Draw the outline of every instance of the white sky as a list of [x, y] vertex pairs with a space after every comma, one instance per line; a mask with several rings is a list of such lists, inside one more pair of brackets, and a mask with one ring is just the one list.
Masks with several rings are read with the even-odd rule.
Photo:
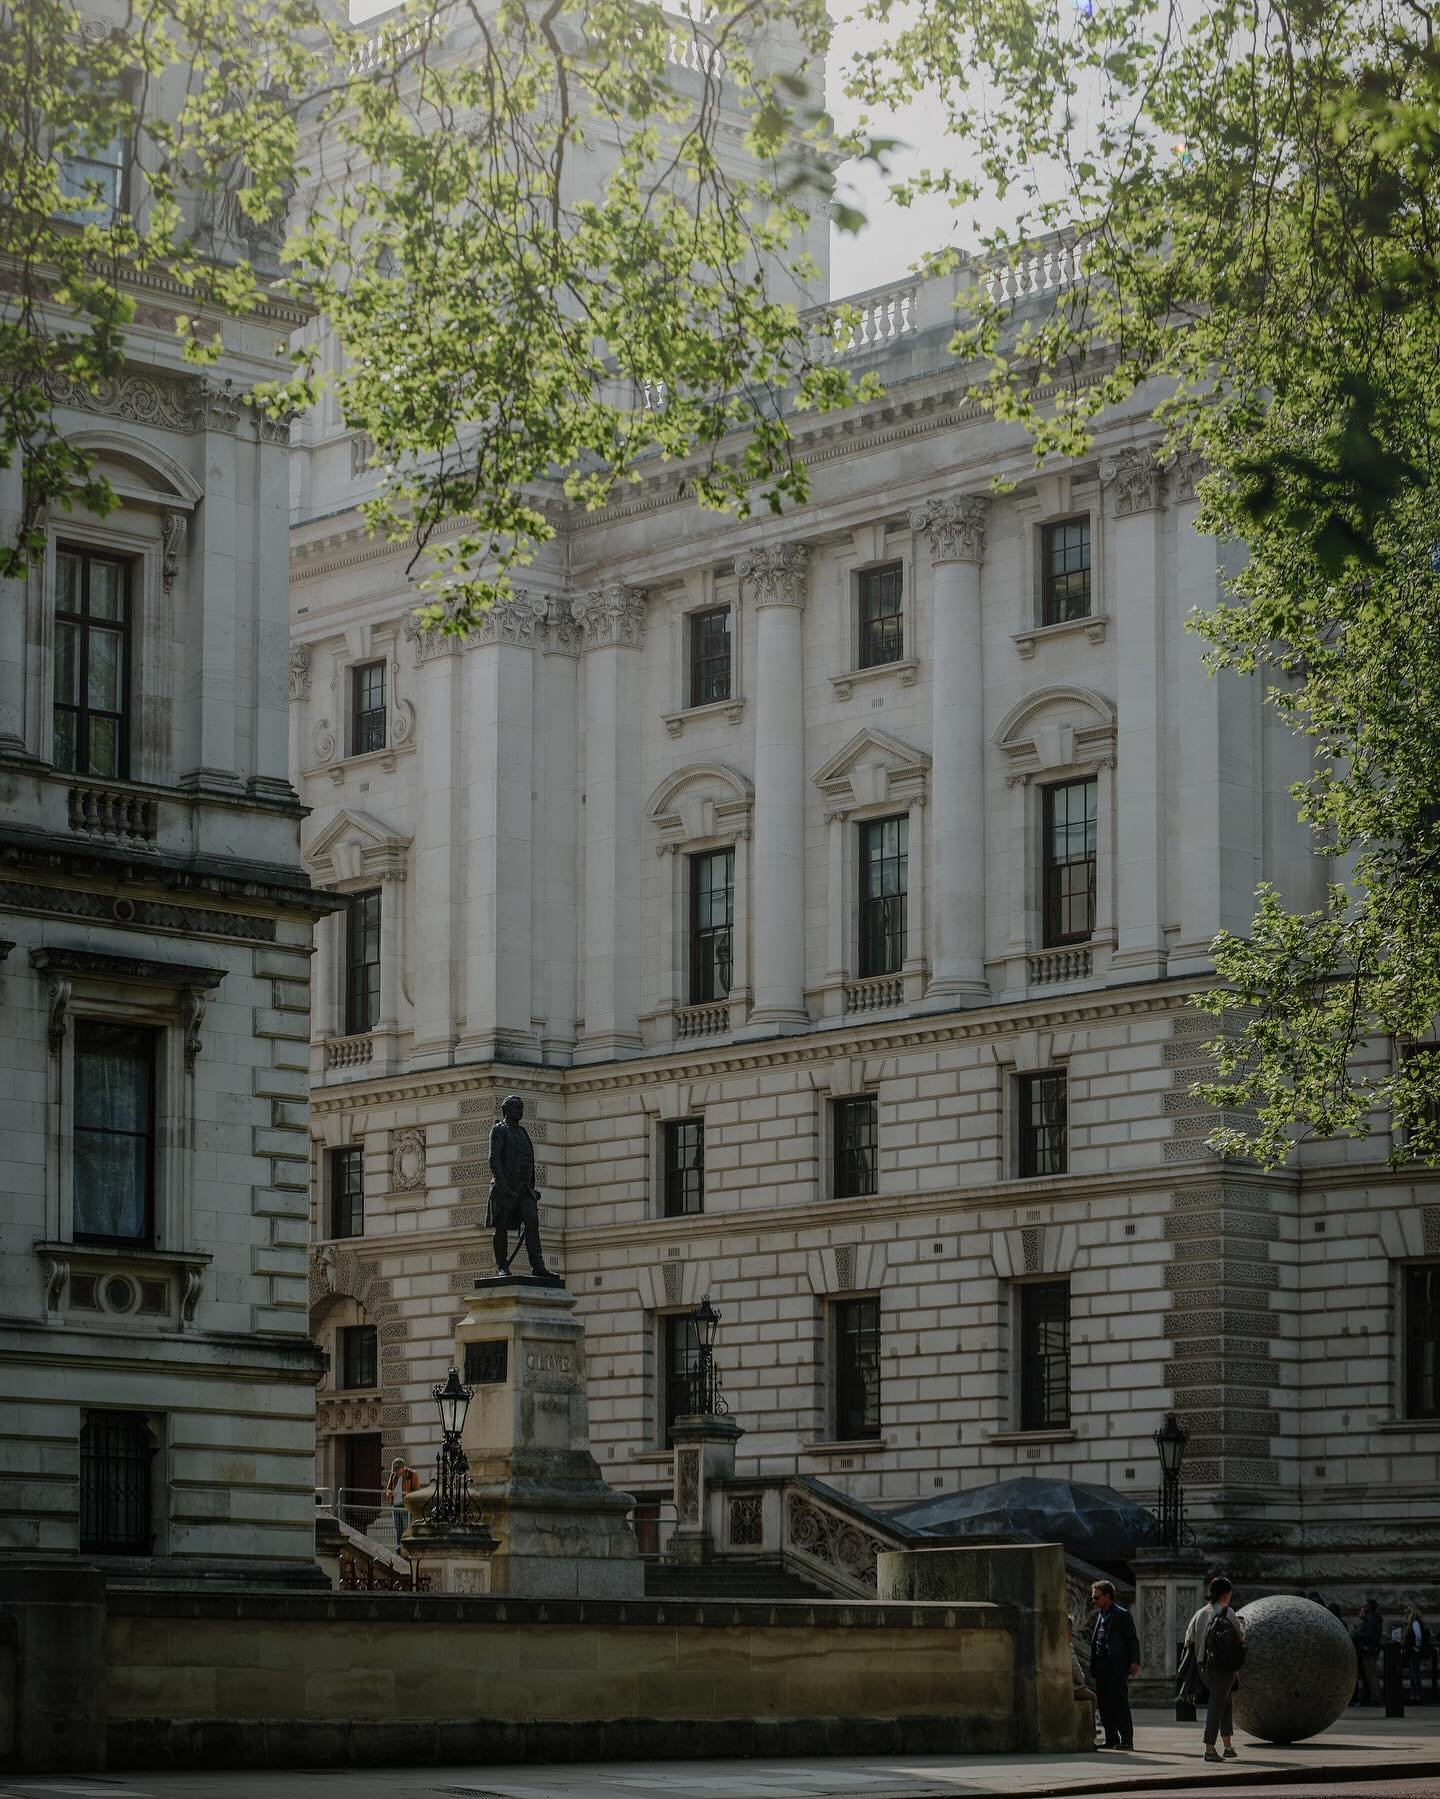
[[[973, 247], [977, 238], [967, 218], [933, 197], [906, 210], [888, 201], [885, 178], [871, 165], [847, 165], [838, 175], [837, 196], [865, 212], [868, 226], [856, 236], [832, 230], [832, 296], [837, 298], [901, 279], [921, 255], [944, 246]], [[922, 100], [895, 114], [869, 116], [873, 133], [902, 140], [911, 149], [892, 158], [890, 174], [898, 179], [927, 165], [935, 166], [960, 146], [944, 142], [938, 104]], [[842, 130], [855, 122], [859, 109], [843, 101], [839, 92], [838, 71], [862, 41], [860, 29], [845, 16], [848, 0], [829, 0], [838, 23], [831, 54], [830, 103]], [[351, 0], [351, 17], [358, 22], [391, 8], [396, 0]]]

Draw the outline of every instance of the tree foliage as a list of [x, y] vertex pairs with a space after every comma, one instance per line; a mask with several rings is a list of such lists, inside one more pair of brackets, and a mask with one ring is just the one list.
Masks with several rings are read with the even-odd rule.
[[[1282, 893], [1264, 890], [1252, 933], [1218, 940], [1215, 959], [1228, 985], [1201, 1002], [1228, 1019], [1210, 1099], [1258, 1113], [1254, 1130], [1218, 1132], [1216, 1147], [1278, 1163], [1298, 1133], [1363, 1135], [1377, 1111], [1395, 1114], [1397, 1153], [1436, 1158], [1440, 1054], [1391, 1058], [1364, 1050], [1373, 1038], [1429, 1043], [1440, 1004], [1440, 757], [1440, 588], [1435, 480], [1440, 410], [1440, 189], [1440, 59], [1432, 14], [1417, 0], [1213, 0], [1198, 7], [1123, 0], [1049, 9], [1026, 0], [950, 0], [906, 25], [892, 0], [870, 0], [889, 40], [856, 73], [860, 92], [885, 103], [928, 83], [940, 92], [969, 180], [944, 167], [909, 184], [966, 202], [981, 183], [1012, 196], [1021, 218], [990, 242], [1012, 254], [1042, 229], [1067, 226], [1083, 244], [1085, 278], [1018, 331], [984, 295], [956, 335], [957, 352], [977, 359], [987, 404], [1031, 428], [1037, 457], [1083, 451], [1104, 408], [1143, 395], [1175, 449], [1199, 450], [1208, 465], [1201, 526], [1244, 548], [1222, 604], [1201, 625], [1217, 667], [1263, 673], [1271, 701], [1313, 745], [1313, 777], [1295, 793], [1317, 851], [1338, 865], [1326, 904], [1314, 915], [1291, 912]], [[1038, 381], [1061, 383], [1058, 403], [1037, 400]]]

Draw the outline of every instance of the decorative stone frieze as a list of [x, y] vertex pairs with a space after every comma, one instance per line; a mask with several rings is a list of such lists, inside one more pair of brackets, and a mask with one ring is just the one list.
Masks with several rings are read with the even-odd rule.
[[1183, 450], [1173, 460], [1169, 471], [1174, 499], [1178, 504], [1198, 499], [1197, 485], [1209, 472], [1209, 465], [1201, 454], [1194, 450]]
[[48, 398], [58, 406], [108, 415], [133, 424], [186, 433], [197, 429], [199, 397], [195, 378], [150, 374], [126, 374], [100, 381], [93, 389], [60, 370], [52, 370], [44, 376], [43, 385]]
[[912, 509], [909, 516], [910, 529], [926, 536], [933, 564], [959, 561], [980, 564], [984, 562], [989, 501], [985, 495], [970, 494], [932, 499]]
[[786, 543], [759, 547], [743, 553], [735, 559], [735, 572], [740, 579], [750, 583], [757, 607], [780, 605], [802, 608], [806, 603], [809, 556], [809, 546], [803, 543]]
[[446, 627], [452, 626], [460, 613], [460, 601], [452, 598], [439, 601], [442, 617], [432, 624], [422, 620], [416, 611], [408, 612], [403, 621], [402, 632], [404, 639], [414, 645], [414, 660], [417, 667], [441, 656], [458, 654], [464, 646], [465, 638]]
[[570, 604], [573, 616], [583, 629], [586, 650], [615, 646], [638, 647], [643, 643], [646, 591], [618, 582], [613, 582], [575, 597]]
[[498, 601], [482, 614], [469, 639], [469, 645], [480, 646], [499, 643], [532, 646], [537, 643], [546, 612], [544, 599], [533, 598], [526, 589], [519, 589], [502, 601]]
[[1163, 505], [1164, 473], [1150, 450], [1128, 445], [1100, 461], [1098, 473], [1101, 484], [1111, 492], [1113, 516], [1120, 518], [1158, 509]]
[[571, 599], [565, 595], [551, 595], [546, 603], [543, 630], [543, 646], [546, 652], [578, 657], [583, 646], [584, 632], [574, 613]]

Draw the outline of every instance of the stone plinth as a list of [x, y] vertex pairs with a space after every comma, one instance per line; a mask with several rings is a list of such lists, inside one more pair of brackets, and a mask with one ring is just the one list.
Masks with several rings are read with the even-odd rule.
[[501, 1547], [488, 1559], [490, 1593], [539, 1598], [632, 1598], [643, 1593], [643, 1569], [626, 1515], [634, 1499], [607, 1485], [589, 1448], [584, 1329], [573, 1315], [575, 1302], [565, 1286], [515, 1276], [478, 1281], [455, 1332], [455, 1363], [474, 1392], [461, 1442], [469, 1461], [472, 1498]]
[[453, 1594], [482, 1595], [490, 1593], [490, 1559], [498, 1547], [497, 1540], [478, 1518], [466, 1525], [438, 1524], [422, 1516], [415, 1518], [406, 1531], [401, 1550], [410, 1560], [412, 1569], [429, 1576], [431, 1591]]
[[713, 1484], [734, 1478], [735, 1445], [744, 1429], [727, 1417], [710, 1414], [694, 1414], [677, 1417], [670, 1428], [674, 1451], [674, 1500], [677, 1518], [675, 1540], [676, 1560], [682, 1565], [698, 1565], [712, 1559], [714, 1546], [710, 1525], [710, 1489]]
[[1190, 1619], [1203, 1603], [1207, 1562], [1191, 1551], [1159, 1548], [1138, 1550], [1131, 1559], [1136, 1583], [1135, 1618], [1141, 1646], [1142, 1674], [1129, 1684], [1132, 1702], [1144, 1705], [1169, 1705], [1175, 1700], [1179, 1647]]

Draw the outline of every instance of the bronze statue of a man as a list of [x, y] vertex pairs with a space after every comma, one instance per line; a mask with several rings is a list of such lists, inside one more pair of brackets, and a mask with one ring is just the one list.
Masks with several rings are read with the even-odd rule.
[[555, 1278], [544, 1263], [540, 1245], [534, 1151], [528, 1131], [523, 1126], [524, 1103], [518, 1095], [510, 1095], [502, 1102], [502, 1117], [491, 1129], [488, 1161], [493, 1178], [489, 1194], [485, 1223], [493, 1232], [495, 1261], [501, 1274], [510, 1273], [509, 1233], [519, 1229], [532, 1276]]

